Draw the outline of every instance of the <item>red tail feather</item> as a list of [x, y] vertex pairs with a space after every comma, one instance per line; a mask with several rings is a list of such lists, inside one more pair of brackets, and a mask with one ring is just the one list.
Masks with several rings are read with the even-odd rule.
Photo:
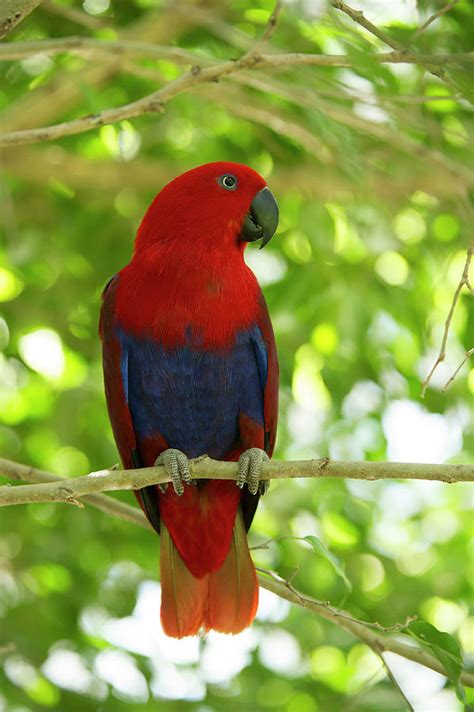
[[222, 566], [216, 571], [209, 573], [198, 579], [192, 575], [184, 563], [166, 527], [162, 522], [160, 563], [162, 592], [161, 619], [164, 632], [169, 636], [178, 638], [197, 634], [200, 628], [234, 634], [240, 632], [251, 624], [255, 616], [258, 603], [258, 584], [254, 567], [249, 552], [242, 516], [239, 509], [235, 520], [231, 544], [226, 558]]

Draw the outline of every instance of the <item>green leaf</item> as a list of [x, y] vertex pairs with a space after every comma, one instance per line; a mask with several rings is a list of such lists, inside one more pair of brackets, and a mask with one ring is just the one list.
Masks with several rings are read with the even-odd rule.
[[310, 544], [315, 552], [323, 556], [333, 567], [337, 575], [341, 578], [345, 585], [348, 594], [352, 591], [352, 585], [346, 575], [343, 565], [337, 557], [332, 553], [324, 542], [314, 535], [308, 535], [301, 538]]
[[460, 676], [462, 671], [463, 663], [462, 654], [458, 643], [456, 639], [448, 633], [440, 631], [432, 624], [422, 621], [415, 621], [407, 627], [406, 632], [418, 641], [425, 649], [436, 657], [441, 663], [445, 669], [448, 677], [454, 685], [458, 699], [465, 704], [467, 704], [465, 692], [460, 682]]

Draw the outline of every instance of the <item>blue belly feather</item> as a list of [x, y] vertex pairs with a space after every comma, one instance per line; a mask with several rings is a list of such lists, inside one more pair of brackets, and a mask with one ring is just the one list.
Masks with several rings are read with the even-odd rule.
[[263, 426], [263, 403], [268, 364], [266, 346], [258, 326], [238, 333], [231, 349], [216, 351], [203, 350], [192, 343], [191, 336], [188, 344], [174, 349], [166, 348], [150, 339], [136, 337], [121, 330], [117, 331], [121, 346], [121, 370], [124, 389], [135, 431], [139, 439], [152, 437], [158, 431], [165, 439], [170, 447], [178, 448], [192, 458], [204, 453], [216, 458], [221, 458], [234, 448], [239, 438], [238, 425], [239, 415], [244, 414]]

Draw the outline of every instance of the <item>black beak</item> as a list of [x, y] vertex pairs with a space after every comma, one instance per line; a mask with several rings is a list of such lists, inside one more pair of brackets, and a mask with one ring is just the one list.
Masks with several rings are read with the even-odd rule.
[[250, 206], [250, 209], [244, 220], [241, 230], [240, 236], [243, 241], [252, 242], [262, 238], [260, 249], [264, 247], [272, 238], [276, 230], [278, 223], [279, 213], [278, 206], [274, 197], [268, 187], [265, 187], [256, 194]]

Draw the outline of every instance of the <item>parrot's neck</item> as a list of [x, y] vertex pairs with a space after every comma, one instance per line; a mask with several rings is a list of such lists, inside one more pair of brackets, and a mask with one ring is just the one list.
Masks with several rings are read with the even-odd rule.
[[148, 337], [165, 345], [176, 346], [188, 344], [201, 348], [226, 348], [231, 347], [238, 332], [248, 329], [255, 323], [259, 307], [260, 290], [255, 277], [243, 260], [243, 246], [237, 245], [231, 250], [185, 250], [178, 253], [167, 246], [151, 255], [136, 255], [129, 265], [120, 272], [117, 294], [116, 314], [120, 326], [136, 335]]

